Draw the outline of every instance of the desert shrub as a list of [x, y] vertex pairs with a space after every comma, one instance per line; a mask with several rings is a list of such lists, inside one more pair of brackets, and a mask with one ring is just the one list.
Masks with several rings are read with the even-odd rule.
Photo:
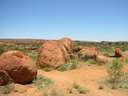
[[13, 83], [3, 86], [0, 86], [0, 93], [3, 94], [7, 94], [11, 93], [14, 89], [15, 87]]
[[69, 62], [65, 64], [58, 67], [57, 70], [62, 71], [64, 71], [74, 69], [78, 67], [78, 63], [77, 59], [73, 59], [69, 60]]
[[105, 83], [107, 86], [113, 89], [121, 88], [126, 89], [128, 89], [128, 73], [122, 73], [121, 77], [120, 75], [120, 80], [117, 82], [113, 82], [109, 79], [106, 80]]
[[47, 67], [39, 67], [39, 69], [46, 71], [52, 71], [56, 69], [57, 68], [54, 68], [49, 66]]
[[114, 51], [113, 47], [108, 45], [109, 44], [104, 44], [106, 45], [102, 44], [98, 46], [98, 49], [102, 52], [103, 52], [107, 53], [105, 52], [109, 53], [113, 53]]
[[37, 59], [37, 54], [38, 56], [37, 52], [33, 51], [30, 51], [26, 52], [26, 55], [30, 56], [33, 60], [35, 63]]
[[73, 93], [75, 91], [79, 94], [87, 94], [89, 91], [87, 88], [79, 84], [75, 83], [74, 82], [71, 89], [69, 89], [69, 93]]
[[53, 81], [48, 78], [42, 76], [38, 76], [37, 78], [33, 80], [34, 85], [36, 86], [38, 90], [41, 90], [45, 88], [46, 87], [48, 87], [54, 83]]
[[128, 74], [127, 74], [122, 71], [123, 65], [120, 61], [119, 59], [116, 59], [109, 65], [108, 70], [109, 71], [107, 71], [109, 75], [109, 78], [105, 81], [108, 86], [109, 84], [109, 87], [113, 88], [111, 89], [120, 88], [128, 88]]
[[97, 64], [96, 60], [92, 59], [90, 59], [86, 61], [88, 65], [89, 64]]
[[110, 79], [114, 84], [114, 82], [118, 82], [119, 81], [122, 74], [122, 70], [121, 70], [123, 66], [119, 59], [115, 59], [112, 63], [113, 64], [110, 64], [108, 69], [108, 73], [110, 77]]
[[1, 54], [5, 51], [3, 47], [0, 46], [0, 54]]

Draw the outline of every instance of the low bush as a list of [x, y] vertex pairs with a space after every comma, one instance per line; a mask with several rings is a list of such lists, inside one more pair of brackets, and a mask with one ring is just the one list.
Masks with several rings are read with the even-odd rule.
[[75, 92], [78, 94], [87, 94], [89, 91], [87, 88], [79, 84], [75, 83], [73, 84], [71, 89], [69, 89], [69, 93], [72, 94]]
[[78, 67], [78, 63], [77, 59], [73, 59], [69, 60], [69, 62], [65, 64], [58, 67], [57, 70], [62, 71], [64, 71], [74, 69]]
[[54, 83], [53, 81], [48, 78], [42, 76], [38, 76], [37, 78], [33, 80], [34, 85], [36, 86], [38, 90], [41, 90], [45, 88], [46, 87], [48, 87]]
[[96, 60], [90, 59], [86, 61], [88, 65], [89, 64], [93, 64], [91, 65], [96, 64], [97, 64]]
[[109, 77], [105, 82], [107, 85], [113, 89], [120, 88], [126, 88], [124, 89], [128, 88], [128, 74], [123, 72], [122, 70], [123, 66], [123, 65], [120, 61], [119, 59], [115, 59], [109, 66], [108, 69], [107, 73], [108, 72]]

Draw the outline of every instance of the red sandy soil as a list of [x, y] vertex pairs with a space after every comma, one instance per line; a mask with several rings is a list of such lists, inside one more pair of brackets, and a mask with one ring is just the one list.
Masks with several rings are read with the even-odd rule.
[[[49, 78], [54, 81], [57, 88], [63, 91], [64, 92], [64, 96], [128, 96], [128, 90], [126, 89], [115, 89], [113, 90], [102, 83], [100, 82], [104, 81], [108, 74], [107, 75], [106, 67], [102, 65], [102, 66], [93, 65], [89, 66], [85, 66], [87, 65], [83, 66], [74, 70], [64, 71], [65, 72], [56, 71], [56, 70], [48, 72], [40, 70], [38, 70], [38, 75], [41, 75]], [[39, 92], [33, 84], [28, 84], [30, 85], [16, 85], [17, 92], [13, 92], [7, 95], [0, 95], [1, 96], [43, 96], [40, 91]], [[70, 95], [66, 93], [66, 90], [71, 87], [73, 83], [77, 83], [86, 87], [89, 91], [87, 94], [79, 95], [74, 94]], [[126, 68], [124, 70], [128, 72], [128, 67], [124, 67]], [[100, 86], [104, 87], [102, 88], [104, 89], [99, 89]]]

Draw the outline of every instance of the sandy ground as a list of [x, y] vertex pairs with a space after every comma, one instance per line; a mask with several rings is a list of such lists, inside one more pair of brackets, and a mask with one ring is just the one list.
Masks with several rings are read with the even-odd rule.
[[[128, 96], [128, 90], [124, 89], [117, 89], [113, 90], [106, 86], [102, 83], [107, 76], [107, 74], [105, 66], [102, 66], [93, 65], [89, 66], [83, 66], [74, 70], [64, 71], [65, 72], [56, 71], [56, 70], [48, 72], [40, 70], [38, 70], [38, 75], [41, 75], [49, 78], [54, 81], [57, 88], [63, 91], [64, 93], [65, 91], [64, 96]], [[23, 85], [18, 85], [17, 83], [15, 92], [13, 92], [7, 95], [0, 95], [1, 96], [43, 96], [40, 91], [37, 90], [34, 86], [33, 84]], [[66, 90], [71, 87], [74, 83], [77, 83], [86, 87], [89, 91], [87, 94], [79, 95], [70, 95], [66, 94]], [[99, 89], [100, 86], [104, 87], [102, 88], [104, 89]], [[128, 67], [124, 69], [127, 70], [128, 68]]]
[[88, 94], [88, 96], [128, 96], [128, 89], [127, 91], [125, 90], [121, 90], [117, 89], [115, 90], [111, 90], [111, 89], [104, 86], [104, 89], [100, 90], [99, 91], [99, 86], [103, 86], [103, 84], [101, 82], [107, 77], [107, 73], [105, 69], [107, 69], [103, 66], [84, 66], [84, 67], [74, 70], [73, 70], [62, 72], [55, 71], [51, 72], [43, 72], [39, 71], [39, 74], [41, 74], [52, 79], [53, 80], [60, 86], [60, 87], [65, 86], [63, 87], [70, 86], [70, 84], [75, 83], [73, 82], [78, 83], [82, 85], [84, 85], [91, 91]]

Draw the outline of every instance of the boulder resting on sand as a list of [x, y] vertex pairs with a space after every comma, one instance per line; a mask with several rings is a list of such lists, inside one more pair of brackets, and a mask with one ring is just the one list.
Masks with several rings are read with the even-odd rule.
[[115, 48], [115, 57], [122, 57], [122, 53], [120, 48]]
[[67, 63], [72, 55], [73, 47], [73, 41], [69, 38], [63, 38], [59, 40], [55, 40], [45, 41], [44, 43], [41, 47], [38, 52], [39, 53], [37, 61], [37, 65], [41, 67], [55, 67], [53, 68], [59, 67], [59, 66], [64, 64]]
[[79, 52], [79, 57], [86, 60], [87, 59], [94, 59], [95, 60], [98, 53], [95, 47], [90, 48], [86, 47], [84, 48], [82, 48]]
[[128, 61], [128, 51], [126, 51], [122, 53], [122, 57], [120, 59], [122, 62], [127, 63]]
[[110, 62], [111, 58], [107, 57], [103, 55], [100, 54], [96, 56], [96, 60], [98, 63], [102, 63], [105, 64], [109, 62]]
[[37, 65], [41, 67], [57, 67], [61, 65], [66, 63], [69, 59], [69, 55], [67, 51], [63, 45], [62, 46], [61, 42], [55, 41], [46, 41], [42, 46], [40, 49], [37, 62]]
[[0, 57], [0, 70], [3, 70], [7, 72], [8, 74], [12, 79], [15, 83], [25, 84], [30, 82], [36, 77], [37, 73], [37, 69], [35, 64], [33, 64], [32, 59], [29, 57], [23, 54], [22, 52], [18, 51], [10, 51], [3, 53]]

